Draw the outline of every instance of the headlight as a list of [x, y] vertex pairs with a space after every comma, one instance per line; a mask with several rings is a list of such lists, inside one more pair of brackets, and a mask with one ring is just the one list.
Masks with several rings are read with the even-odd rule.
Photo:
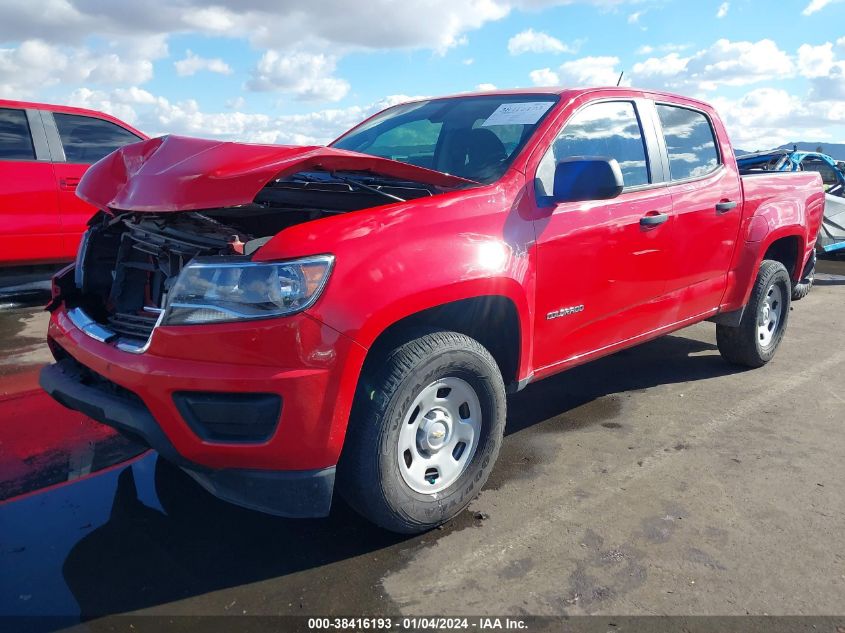
[[168, 293], [162, 325], [193, 324], [264, 318], [287, 315], [306, 309], [317, 299], [328, 279], [334, 260], [330, 254], [279, 263], [225, 262], [197, 259], [183, 269], [173, 287]]

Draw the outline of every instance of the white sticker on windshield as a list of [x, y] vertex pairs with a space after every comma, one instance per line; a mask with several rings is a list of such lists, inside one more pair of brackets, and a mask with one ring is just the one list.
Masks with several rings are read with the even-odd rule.
[[545, 100], [540, 102], [507, 103], [501, 105], [482, 123], [482, 127], [501, 125], [529, 124], [535, 124], [542, 116], [554, 103]]

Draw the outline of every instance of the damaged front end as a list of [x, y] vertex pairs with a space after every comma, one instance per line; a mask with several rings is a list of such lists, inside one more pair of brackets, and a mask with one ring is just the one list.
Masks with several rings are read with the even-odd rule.
[[[128, 352], [144, 353], [157, 326], [210, 323], [282, 316], [302, 311], [316, 301], [328, 279], [335, 259], [326, 252], [290, 261], [254, 262], [253, 255], [278, 233], [289, 227], [362, 209], [434, 195], [462, 186], [469, 181], [383, 159], [363, 157], [358, 165], [354, 153], [328, 149], [272, 148], [273, 152], [294, 154], [270, 162], [276, 176], [262, 182], [269, 170], [265, 161], [246, 170], [233, 164], [209, 164], [209, 154], [227, 146], [244, 161], [243, 151], [254, 147], [267, 162], [267, 147], [201, 142], [157, 139], [128, 147], [94, 166], [80, 186], [81, 196], [106, 208], [92, 219], [82, 242], [72, 276], [58, 276], [51, 310], [63, 303], [72, 322], [88, 335]], [[178, 192], [180, 183], [188, 182], [194, 190], [204, 178], [215, 191], [221, 179], [232, 185], [220, 201], [207, 192], [200, 196], [204, 209]], [[165, 201], [156, 205], [140, 183], [159, 191]], [[373, 167], [376, 162], [384, 173], [351, 169], [356, 166]], [[213, 207], [214, 202], [238, 203]], [[144, 210], [118, 211], [136, 206]], [[277, 172], [280, 162], [285, 164], [281, 174]]]
[[[114, 342], [122, 351], [143, 352], [156, 326], [162, 324], [197, 323], [272, 316], [302, 309], [304, 305], [297, 303], [298, 281], [289, 265], [284, 267], [251, 263], [249, 256], [261, 241], [239, 227], [230, 226], [198, 212], [187, 212], [169, 216], [127, 213], [113, 217], [101, 213], [85, 235], [74, 270], [73, 286], [60, 293], [71, 319], [80, 329], [104, 342]], [[330, 257], [313, 263], [326, 274], [331, 264]]]

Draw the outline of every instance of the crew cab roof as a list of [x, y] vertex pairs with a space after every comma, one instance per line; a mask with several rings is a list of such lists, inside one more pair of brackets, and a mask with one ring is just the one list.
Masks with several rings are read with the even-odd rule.
[[643, 88], [623, 86], [599, 86], [576, 88], [558, 86], [554, 87], [543, 87], [511, 89], [499, 89], [487, 91], [481, 91], [458, 93], [450, 95], [412, 99], [408, 102], [480, 96], [545, 95], [559, 95], [563, 98], [573, 98], [598, 92], [604, 93], [608, 92], [617, 93], [620, 97], [645, 96], [659, 100], [664, 99], [676, 102], [684, 102], [704, 109], [711, 110], [710, 104], [696, 99], [674, 93]]

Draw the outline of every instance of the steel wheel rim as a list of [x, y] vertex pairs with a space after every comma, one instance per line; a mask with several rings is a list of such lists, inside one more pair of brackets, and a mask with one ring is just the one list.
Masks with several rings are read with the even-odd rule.
[[399, 470], [404, 481], [412, 490], [424, 494], [435, 494], [447, 488], [457, 481], [471, 463], [479, 442], [482, 420], [480, 400], [472, 386], [461, 378], [445, 377], [428, 384], [416, 397], [403, 418], [397, 445]]
[[774, 283], [767, 289], [765, 297], [758, 314], [757, 326], [758, 340], [761, 347], [767, 347], [771, 344], [780, 328], [783, 320], [784, 310], [783, 292], [778, 284]]

